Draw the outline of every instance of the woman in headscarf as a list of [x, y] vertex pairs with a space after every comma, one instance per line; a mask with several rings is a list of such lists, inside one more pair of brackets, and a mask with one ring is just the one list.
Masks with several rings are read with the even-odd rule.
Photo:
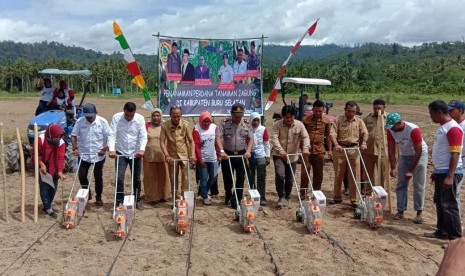
[[211, 205], [211, 201], [208, 196], [208, 192], [212, 187], [216, 181], [218, 168], [217, 167], [217, 151], [215, 145], [215, 137], [216, 125], [212, 121], [212, 115], [207, 111], [203, 111], [199, 117], [199, 121], [195, 126], [193, 130], [193, 137], [195, 145], [195, 150], [200, 182], [200, 195], [202, 196], [204, 205]]
[[63, 129], [58, 125], [51, 124], [48, 127], [44, 135], [39, 136], [38, 141], [39, 166], [40, 170], [39, 179], [40, 194], [43, 205], [43, 211], [53, 218], [55, 219], [58, 217], [55, 210], [52, 209], [52, 205], [58, 185], [58, 180], [64, 180], [65, 178], [63, 171], [65, 164], [65, 158], [66, 146], [65, 142], [62, 138], [64, 134]]
[[171, 193], [167, 163], [165, 161], [165, 157], [160, 146], [160, 134], [162, 122], [162, 112], [160, 108], [156, 108], [151, 114], [151, 121], [146, 123], [148, 140], [143, 159], [144, 177], [143, 176], [144, 192], [144, 199], [151, 204], [154, 205], [159, 202], [164, 202], [167, 200]]

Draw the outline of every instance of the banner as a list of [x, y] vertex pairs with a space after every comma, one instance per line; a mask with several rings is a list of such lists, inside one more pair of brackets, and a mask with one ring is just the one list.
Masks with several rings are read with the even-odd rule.
[[234, 103], [239, 102], [245, 105], [246, 113], [257, 112], [263, 115], [262, 90], [262, 70], [261, 66], [263, 38], [228, 40], [192, 39], [167, 37], [159, 36], [159, 74], [160, 78], [159, 99], [159, 106], [165, 114], [169, 114], [170, 107], [180, 106], [184, 116], [199, 116], [201, 112], [207, 110], [218, 116], [229, 116], [231, 107]]

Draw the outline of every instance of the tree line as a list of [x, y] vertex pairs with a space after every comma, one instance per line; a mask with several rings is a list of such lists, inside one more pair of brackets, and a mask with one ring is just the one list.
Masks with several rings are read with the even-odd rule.
[[[325, 92], [362, 93], [448, 94], [465, 95], [465, 42], [427, 43], [411, 47], [406, 47], [396, 43], [392, 44], [368, 43], [362, 45], [350, 46], [325, 45], [321, 46], [302, 46], [287, 67], [285, 76], [323, 78], [331, 80], [333, 86], [325, 88]], [[111, 92], [113, 87], [120, 87], [125, 93], [138, 91], [135, 85], [131, 84], [131, 77], [124, 67], [126, 63], [120, 53], [116, 52], [109, 55], [77, 47], [67, 46], [54, 42], [46, 42], [31, 44], [2, 41], [0, 45], [0, 50], [3, 54], [0, 60], [0, 90], [5, 90], [11, 93], [34, 93], [39, 69], [52, 68], [72, 70], [89, 69], [93, 74], [89, 77], [74, 76], [69, 78], [70, 87], [79, 92], [84, 90], [86, 83], [90, 82], [90, 92], [102, 94]], [[273, 87], [278, 72], [282, 63], [293, 46], [266, 45], [264, 51], [262, 76], [264, 92], [269, 92]], [[134, 55], [141, 69], [149, 90], [155, 94], [158, 89], [157, 55]]]

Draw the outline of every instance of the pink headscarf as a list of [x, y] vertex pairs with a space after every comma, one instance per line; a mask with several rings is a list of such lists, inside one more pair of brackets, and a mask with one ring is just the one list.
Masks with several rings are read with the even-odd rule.
[[199, 118], [199, 122], [202, 122], [207, 119], [210, 119], [210, 121], [212, 120], [212, 116], [211, 116], [210, 112], [206, 111], [204, 111], [200, 114]]

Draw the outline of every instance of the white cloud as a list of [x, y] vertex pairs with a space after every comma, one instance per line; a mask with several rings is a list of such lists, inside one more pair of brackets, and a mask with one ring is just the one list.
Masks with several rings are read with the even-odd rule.
[[157, 39], [151, 35], [158, 33], [175, 36], [215, 38], [261, 37], [262, 34], [268, 38], [266, 42], [282, 44], [293, 44], [317, 18], [320, 18], [317, 30], [311, 38], [306, 38], [302, 44], [321, 44], [325, 43], [350, 44], [373, 42], [413, 44], [428, 41], [445, 41], [460, 40], [464, 34], [465, 16], [462, 15], [465, 5], [465, 1], [441, 0], [391, 0], [387, 1], [377, 0], [309, 0], [303, 1], [281, 0], [259, 0], [255, 1], [237, 0], [190, 1], [146, 0], [80, 0], [20, 0], [22, 9], [4, 0], [0, 5], [0, 40], [9, 40], [25, 42], [53, 40], [69, 45], [75, 45], [104, 52], [118, 51], [119, 47], [112, 33], [112, 21], [117, 20], [135, 53], [156, 53]]

